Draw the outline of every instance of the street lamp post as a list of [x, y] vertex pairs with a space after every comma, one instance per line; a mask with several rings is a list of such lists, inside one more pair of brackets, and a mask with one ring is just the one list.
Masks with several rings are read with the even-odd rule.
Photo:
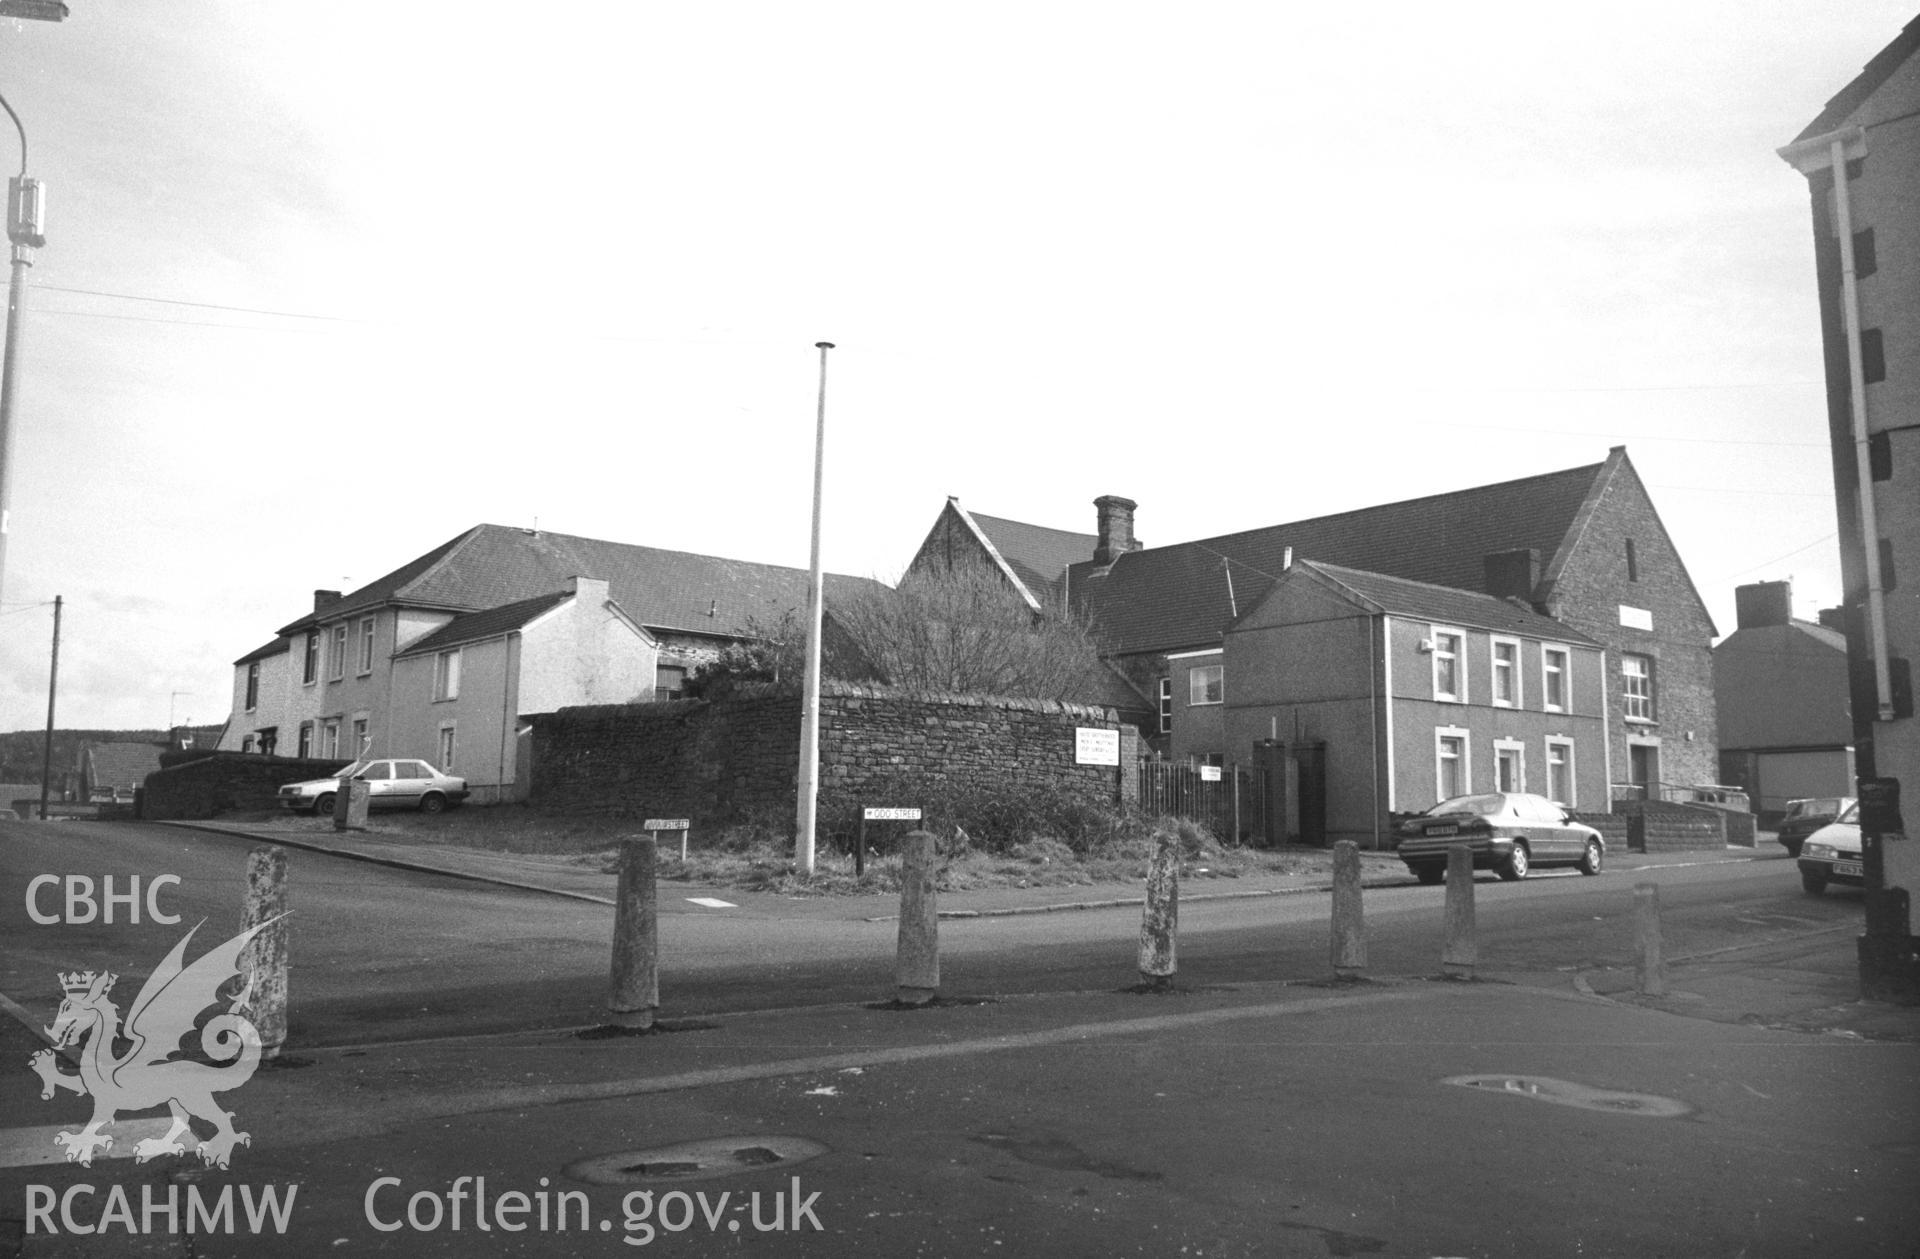
[[[4, 592], [5, 558], [10, 529], [12, 417], [17, 374], [16, 361], [27, 268], [32, 265], [32, 250], [44, 245], [44, 185], [27, 176], [27, 140], [24, 127], [11, 105], [0, 96], [0, 105], [13, 122], [20, 137], [21, 172], [9, 181], [7, 208], [7, 230], [11, 248], [11, 269], [4, 348], [0, 353], [0, 593]], [[58, 0], [0, 0], [0, 15], [57, 21], [66, 17], [66, 6]]]

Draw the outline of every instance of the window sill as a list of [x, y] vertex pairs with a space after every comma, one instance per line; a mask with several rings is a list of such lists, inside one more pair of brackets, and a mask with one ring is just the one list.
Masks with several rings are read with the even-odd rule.
[[1629, 716], [1624, 716], [1623, 720], [1625, 724], [1641, 727], [1657, 727], [1658, 723], [1657, 719]]

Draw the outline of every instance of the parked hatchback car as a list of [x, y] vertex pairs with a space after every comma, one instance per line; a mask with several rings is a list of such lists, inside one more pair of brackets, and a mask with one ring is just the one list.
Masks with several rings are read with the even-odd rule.
[[1807, 837], [1817, 830], [1832, 823], [1855, 804], [1852, 797], [1821, 797], [1790, 800], [1776, 833], [1777, 839], [1787, 850], [1789, 856], [1797, 858]]
[[[369, 808], [415, 808], [428, 813], [437, 813], [465, 799], [469, 792], [464, 779], [443, 773], [421, 759], [378, 759], [356, 762], [340, 773], [369, 784]], [[333, 811], [339, 776], [288, 783], [279, 789], [277, 798], [282, 808], [321, 815]]]
[[1534, 794], [1494, 792], [1462, 796], [1442, 801], [1422, 813], [1401, 822], [1396, 831], [1397, 852], [1421, 883], [1434, 884], [1444, 879], [1449, 846], [1465, 843], [1472, 851], [1474, 869], [1492, 869], [1507, 881], [1522, 879], [1535, 866], [1575, 865], [1586, 875], [1598, 875], [1605, 859], [1605, 840], [1595, 828], [1573, 821], [1564, 807]]
[[1811, 894], [1823, 894], [1829, 881], [1864, 886], [1861, 831], [1858, 822], [1858, 806], [1856, 802], [1850, 805], [1835, 821], [1815, 831], [1806, 838], [1797, 859], [1803, 886]]

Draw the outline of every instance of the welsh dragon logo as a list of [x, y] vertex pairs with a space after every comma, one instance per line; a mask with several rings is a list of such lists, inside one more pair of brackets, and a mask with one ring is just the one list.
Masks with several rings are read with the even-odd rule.
[[[96, 1150], [110, 1148], [114, 1138], [102, 1131], [121, 1114], [167, 1105], [173, 1122], [165, 1136], [140, 1140], [135, 1147], [136, 1162], [188, 1151], [181, 1138], [190, 1132], [190, 1119], [197, 1118], [214, 1127], [216, 1134], [198, 1145], [205, 1164], [227, 1169], [235, 1144], [250, 1144], [250, 1135], [233, 1129], [233, 1114], [216, 1105], [212, 1094], [236, 1089], [255, 1074], [263, 1047], [256, 1027], [239, 1012], [249, 1006], [252, 980], [200, 1029], [200, 1048], [209, 1062], [177, 1057], [182, 1039], [193, 1031], [203, 1011], [222, 1003], [219, 991], [240, 973], [239, 957], [250, 940], [274, 918], [216, 946], [190, 964], [183, 964], [184, 953], [199, 925], [188, 931], [149, 977], [128, 1009], [124, 1025], [109, 996], [118, 975], [88, 971], [59, 975], [66, 995], [47, 1034], [58, 1050], [78, 1045], [78, 1074], [64, 1073], [55, 1050], [40, 1050], [29, 1061], [43, 1082], [42, 1099], [51, 1099], [58, 1088], [93, 1097], [93, 1118], [79, 1131], [61, 1131], [53, 1140], [67, 1149], [67, 1161], [90, 1165]], [[130, 1043], [124, 1053], [115, 1054], [115, 1042]]]

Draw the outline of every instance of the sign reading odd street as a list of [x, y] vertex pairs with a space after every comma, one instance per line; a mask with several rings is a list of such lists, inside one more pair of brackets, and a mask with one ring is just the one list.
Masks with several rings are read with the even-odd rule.
[[863, 819], [868, 820], [894, 820], [917, 821], [922, 819], [922, 810], [917, 807], [874, 807], [870, 806], [863, 809]]
[[1119, 730], [1092, 728], [1076, 728], [1076, 764], [1118, 766], [1120, 741]]

